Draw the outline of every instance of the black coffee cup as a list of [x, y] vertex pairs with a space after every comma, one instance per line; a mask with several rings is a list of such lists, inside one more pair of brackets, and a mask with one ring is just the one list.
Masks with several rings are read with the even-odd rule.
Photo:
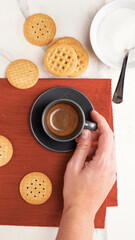
[[[54, 101], [47, 105], [47, 106], [44, 110], [42, 116], [42, 126], [45, 132], [48, 136], [54, 140], [62, 142], [72, 141], [80, 135], [83, 129], [88, 129], [93, 131], [97, 129], [97, 124], [94, 122], [88, 121], [85, 119], [85, 115], [82, 109], [77, 103], [72, 100], [66, 99], [60, 99]], [[62, 131], [60, 128], [57, 127], [61, 125], [64, 126]], [[55, 123], [55, 127], [52, 121], [52, 117]], [[57, 115], [55, 120], [54, 116]], [[74, 129], [72, 130], [72, 124]], [[66, 132], [69, 131], [70, 133]], [[66, 118], [67, 116], [68, 120]], [[49, 115], [50, 117], [47, 116]], [[59, 135], [62, 134], [64, 135]]]

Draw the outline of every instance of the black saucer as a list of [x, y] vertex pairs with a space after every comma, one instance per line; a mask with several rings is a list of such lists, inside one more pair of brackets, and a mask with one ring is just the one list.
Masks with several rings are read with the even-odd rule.
[[76, 144], [75, 140], [73, 140], [69, 142], [58, 142], [50, 138], [44, 131], [42, 127], [41, 120], [42, 113], [44, 109], [50, 102], [55, 100], [64, 98], [73, 100], [79, 104], [83, 110], [85, 114], [86, 120], [88, 120], [93, 121], [90, 117], [90, 111], [94, 108], [89, 100], [84, 94], [77, 90], [73, 88], [67, 87], [56, 87], [48, 90], [43, 93], [37, 98], [32, 107], [30, 115], [30, 124], [32, 132], [35, 137], [39, 142], [41, 144], [48, 149], [49, 149], [56, 152], [68, 152], [74, 150], [76, 146]]

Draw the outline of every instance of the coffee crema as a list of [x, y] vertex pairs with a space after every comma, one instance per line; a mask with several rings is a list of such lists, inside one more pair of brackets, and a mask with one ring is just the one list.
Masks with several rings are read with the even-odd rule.
[[62, 137], [66, 137], [74, 134], [78, 127], [79, 123], [79, 115], [76, 109], [71, 104], [67, 103], [58, 103], [54, 105], [48, 110], [48, 111], [45, 118], [45, 122], [47, 127], [51, 133], [57, 136]]

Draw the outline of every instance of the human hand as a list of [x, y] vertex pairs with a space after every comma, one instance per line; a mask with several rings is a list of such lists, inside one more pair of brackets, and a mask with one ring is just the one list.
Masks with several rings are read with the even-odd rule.
[[[92, 111], [91, 114], [93, 121], [97, 122], [98, 130], [94, 132], [88, 130], [84, 130], [78, 139], [77, 147], [67, 166], [64, 178], [64, 187], [63, 191], [64, 201], [64, 212], [71, 207], [78, 207], [86, 210], [90, 212], [95, 216], [96, 213], [108, 194], [116, 180], [116, 167], [115, 150], [114, 135], [106, 121], [100, 114], [95, 111]], [[98, 145], [94, 145], [92, 144], [98, 141]]]

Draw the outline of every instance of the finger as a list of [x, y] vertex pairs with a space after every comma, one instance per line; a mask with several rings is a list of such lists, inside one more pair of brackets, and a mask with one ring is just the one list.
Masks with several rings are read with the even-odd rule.
[[95, 153], [94, 159], [95, 158], [102, 161], [104, 159], [105, 161], [105, 159], [109, 161], [111, 160], [111, 157], [110, 157], [113, 147], [113, 136], [111, 132], [109, 131], [107, 131], [99, 137], [98, 147]]
[[98, 144], [94, 145], [92, 144], [89, 150], [88, 157], [93, 156], [94, 156], [95, 153], [98, 147]]
[[[98, 130], [94, 131], [91, 132], [92, 136], [92, 141], [97, 141], [99, 137], [99, 130], [97, 129]], [[75, 140], [77, 143], [79, 139], [79, 138], [78, 136]]]
[[92, 136], [92, 141], [97, 141], [99, 138], [100, 133], [99, 135], [99, 129], [95, 130], [97, 131], [93, 131], [91, 132]]
[[78, 140], [78, 143], [75, 151], [74, 152], [74, 153], [71, 158], [70, 163], [71, 161], [73, 165], [79, 172], [83, 167], [84, 163], [88, 155], [89, 150], [91, 145], [91, 133], [90, 131], [85, 129], [81, 134]]
[[77, 144], [78, 143], [79, 137], [78, 136], [75, 140]]
[[105, 157], [108, 157], [109, 160], [110, 153], [111, 154], [113, 142], [114, 142], [113, 135], [113, 134], [109, 126], [104, 117], [103, 117], [98, 113], [96, 111], [92, 111], [91, 115], [93, 120], [98, 123], [98, 127], [100, 134], [98, 145], [98, 148], [95, 155], [93, 159], [98, 159], [99, 161], [105, 159]]
[[110, 128], [107, 122], [104, 117], [94, 110], [92, 110], [91, 113], [92, 120], [96, 122], [98, 126], [98, 128], [100, 132], [100, 134], [104, 133], [106, 131], [109, 129], [110, 129]]

